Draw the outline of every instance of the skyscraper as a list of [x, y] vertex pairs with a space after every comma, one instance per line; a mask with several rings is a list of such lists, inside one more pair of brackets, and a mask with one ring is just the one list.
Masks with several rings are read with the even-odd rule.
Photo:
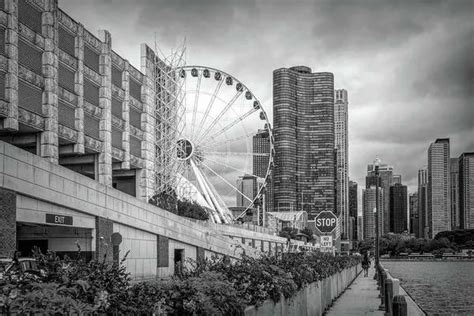
[[408, 224], [407, 213], [407, 186], [403, 185], [399, 183], [395, 183], [394, 185], [390, 187], [390, 224], [390, 232], [397, 233], [401, 233], [408, 229], [407, 224]]
[[438, 232], [451, 230], [451, 218], [450, 209], [451, 205], [450, 198], [450, 147], [449, 138], [444, 138], [442, 139], [436, 139], [436, 141], [429, 146], [428, 153], [428, 226], [429, 229], [428, 234], [429, 238], [434, 238]]
[[273, 76], [274, 125], [275, 165], [273, 181], [274, 187], [274, 211], [306, 210], [308, 214], [308, 222], [314, 221], [315, 216], [322, 210], [335, 210], [335, 166], [334, 149], [335, 145], [334, 136], [334, 79], [332, 73], [312, 73], [310, 68], [303, 66], [298, 66], [290, 68], [281, 68], [274, 71]]
[[[271, 151], [270, 144], [270, 137], [267, 125], [264, 129], [259, 130], [253, 137], [253, 154], [267, 154]], [[253, 175], [254, 175], [260, 178], [264, 178], [268, 172], [269, 164], [269, 156], [265, 155], [253, 155]], [[272, 177], [271, 173], [268, 178], [266, 187], [264, 191], [265, 199], [265, 207], [267, 212], [273, 212], [273, 198]], [[259, 182], [255, 181], [254, 196], [257, 194], [258, 190], [258, 183]]]
[[393, 175], [393, 185], [398, 183], [401, 184], [402, 184], [402, 176], [400, 175]]
[[350, 222], [349, 212], [348, 173], [348, 98], [347, 91], [343, 89], [335, 91], [335, 103], [334, 107], [336, 158], [337, 177], [336, 188], [336, 209], [341, 219], [341, 233], [342, 239], [353, 239], [349, 234]]
[[[376, 189], [375, 185], [372, 185], [367, 188], [363, 190], [362, 198], [363, 210], [363, 238], [366, 239], [371, 238], [375, 238], [375, 219], [376, 197]], [[378, 210], [379, 217], [383, 212], [383, 207], [384, 203], [383, 198], [383, 189], [379, 187], [378, 192]], [[379, 219], [379, 231], [381, 231], [383, 225], [380, 216]]]
[[239, 177], [236, 183], [236, 187], [241, 192], [236, 192], [236, 206], [239, 207], [247, 207], [252, 203], [246, 197], [253, 199], [255, 197], [254, 193], [254, 189], [256, 184], [256, 178], [252, 175], [245, 175]]
[[461, 228], [466, 229], [474, 229], [474, 152], [470, 152], [468, 153], [463, 153], [459, 158], [459, 200], [460, 220], [460, 224]]
[[[383, 212], [380, 214], [381, 218], [381, 222], [383, 223], [381, 233], [382, 234], [388, 233], [390, 229], [389, 219], [390, 199], [389, 194], [390, 188], [393, 184], [393, 167], [384, 163], [379, 166], [379, 172], [380, 182], [379, 186], [383, 188]], [[367, 169], [366, 186], [367, 188], [375, 184], [375, 165], [369, 164]]]
[[418, 202], [418, 192], [416, 192], [409, 195], [409, 206], [410, 222], [409, 229], [410, 233], [415, 235], [418, 239], [420, 235], [419, 230], [419, 223]]
[[349, 217], [354, 218], [354, 222], [353, 233], [352, 239], [357, 240], [358, 238], [358, 221], [357, 223], [358, 217], [358, 187], [357, 182], [353, 181], [349, 181]]
[[459, 167], [458, 158], [450, 158], [450, 183], [451, 205], [450, 207], [451, 211], [451, 223], [452, 229], [460, 228], [459, 200]]
[[428, 223], [427, 219], [428, 207], [428, 172], [427, 168], [423, 168], [418, 171], [418, 209], [419, 223], [418, 221], [419, 226], [418, 231], [419, 235], [415, 237], [422, 238], [428, 238]]

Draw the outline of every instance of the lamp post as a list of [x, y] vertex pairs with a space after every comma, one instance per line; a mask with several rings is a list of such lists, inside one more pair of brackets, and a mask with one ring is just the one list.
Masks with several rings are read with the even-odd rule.
[[379, 193], [378, 195], [379, 187], [379, 173], [380, 159], [376, 158], [374, 162], [375, 172], [376, 187], [375, 196], [376, 194], [375, 201], [375, 236], [376, 234], [375, 243], [375, 264], [376, 270], [377, 270], [379, 263], [379, 237], [380, 239], [379, 233], [380, 235], [379, 228]]

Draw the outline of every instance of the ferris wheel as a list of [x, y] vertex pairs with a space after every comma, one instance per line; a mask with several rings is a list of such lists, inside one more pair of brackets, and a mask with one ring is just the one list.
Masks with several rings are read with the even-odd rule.
[[273, 161], [273, 138], [268, 117], [255, 95], [239, 80], [225, 72], [210, 67], [196, 66], [184, 66], [177, 69], [177, 77], [183, 81], [184, 96], [183, 100], [184, 112], [184, 128], [178, 137], [177, 144], [178, 177], [177, 190], [178, 197], [195, 201], [207, 209], [211, 220], [218, 223], [231, 223], [234, 217], [228, 207], [236, 206], [238, 210], [244, 210], [242, 214], [260, 202], [262, 193], [267, 183]]

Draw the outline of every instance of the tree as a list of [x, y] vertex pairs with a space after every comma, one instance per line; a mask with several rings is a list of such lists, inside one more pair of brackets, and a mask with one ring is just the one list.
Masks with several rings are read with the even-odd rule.
[[298, 230], [296, 228], [290, 227], [284, 227], [278, 234], [280, 237], [293, 239], [297, 239]]

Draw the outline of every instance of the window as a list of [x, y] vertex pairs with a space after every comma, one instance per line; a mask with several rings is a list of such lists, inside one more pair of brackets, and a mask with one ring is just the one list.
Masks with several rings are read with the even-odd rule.
[[63, 27], [59, 27], [58, 30], [58, 45], [60, 49], [72, 56], [75, 56], [75, 37], [65, 29]]
[[98, 73], [99, 73], [99, 54], [92, 49], [86, 45], [84, 47], [84, 64], [91, 69]]
[[141, 85], [137, 82], [134, 80], [130, 78], [129, 83], [129, 91], [130, 95], [139, 101], [141, 101]]
[[[19, 39], [18, 44], [18, 58], [19, 64], [40, 75], [42, 75], [42, 52], [38, 49], [27, 43]], [[24, 1], [19, 1], [22, 2]]]
[[37, 33], [42, 33], [42, 13], [26, 1], [25, 0], [21, 0], [17, 2], [19, 11], [18, 14], [18, 21], [25, 25]]
[[116, 86], [120, 88], [122, 88], [122, 71], [116, 67], [114, 66], [112, 66], [112, 83]]
[[84, 99], [90, 103], [94, 105], [99, 106], [99, 87], [90, 81], [86, 79], [84, 79]]
[[60, 63], [59, 62], [58, 73], [58, 85], [69, 91], [74, 93], [75, 81], [75, 73], [71, 70], [65, 66]]

